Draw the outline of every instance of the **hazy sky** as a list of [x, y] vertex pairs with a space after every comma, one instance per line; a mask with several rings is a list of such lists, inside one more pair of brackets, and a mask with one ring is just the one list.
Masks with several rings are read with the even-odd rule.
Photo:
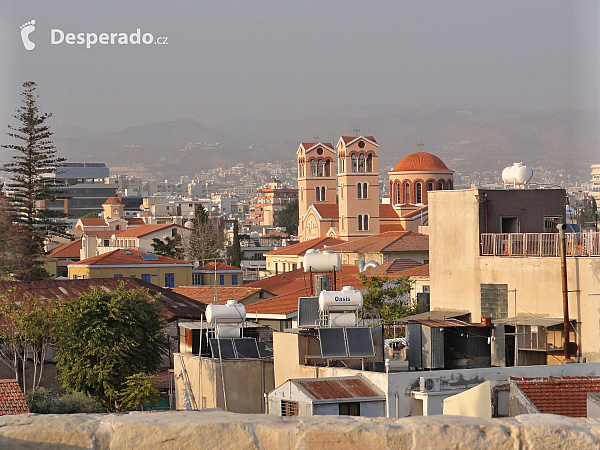
[[[338, 1], [231, 1], [178, 0], [145, 2], [111, 1], [46, 1], [2, 0], [0, 4], [0, 129], [10, 122], [10, 114], [18, 105], [22, 82], [36, 80], [42, 108], [53, 113], [53, 127], [75, 126], [94, 131], [111, 131], [143, 123], [189, 117], [211, 126], [229, 118], [289, 119], [359, 107], [378, 105], [401, 109], [427, 104], [445, 107], [496, 106], [533, 110], [572, 107], [588, 110], [600, 110], [599, 21], [600, 1], [506, 1]], [[51, 44], [51, 28], [68, 33], [133, 33], [138, 28], [156, 38], [166, 36], [168, 45], [86, 45]], [[33, 19], [37, 22], [30, 37], [36, 48], [28, 52], [21, 41], [20, 26]]]

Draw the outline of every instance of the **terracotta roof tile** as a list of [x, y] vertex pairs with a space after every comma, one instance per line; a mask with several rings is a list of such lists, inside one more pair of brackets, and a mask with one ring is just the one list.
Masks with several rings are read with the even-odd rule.
[[144, 218], [138, 217], [131, 217], [133, 218], [128, 218], [124, 219], [127, 221], [128, 226], [135, 226], [144, 225], [146, 224], [143, 219]]
[[429, 238], [427, 235], [411, 231], [389, 231], [386, 232], [358, 239], [329, 247], [329, 249], [338, 252], [397, 252], [420, 251], [429, 251]]
[[[224, 304], [229, 300], [235, 300], [243, 304], [245, 299], [258, 292], [265, 291], [259, 287], [252, 287], [245, 285], [243, 286], [217, 286], [217, 296], [219, 304]], [[173, 291], [199, 302], [206, 304], [214, 303], [215, 287], [207, 285], [205, 286], [181, 286], [173, 289]], [[270, 296], [274, 295], [269, 292], [265, 292]]]
[[117, 249], [112, 251], [70, 264], [70, 266], [88, 266], [92, 265], [96, 266], [100, 265], [135, 265], [158, 264], [192, 265], [189, 262], [159, 255], [156, 255], [157, 260], [144, 260], [141, 255], [152, 253], [131, 249]]
[[16, 380], [4, 379], [0, 379], [0, 415], [12, 415], [28, 413], [30, 412], [20, 387]]
[[76, 239], [75, 241], [69, 242], [58, 247], [53, 250], [47, 257], [54, 258], [80, 258], [80, 251], [82, 248], [82, 239]]
[[402, 216], [402, 218], [409, 218], [414, 217], [423, 213], [428, 212], [428, 205], [425, 205], [425, 206], [410, 212]]
[[30, 282], [18, 282], [12, 281], [0, 282], [0, 291], [8, 293], [4, 301], [21, 302], [33, 296], [38, 296], [41, 300], [62, 298], [68, 300], [73, 300], [93, 288], [98, 288], [110, 291], [117, 289], [122, 282], [127, 290], [142, 287], [149, 291], [145, 299], [150, 300], [156, 297], [165, 309], [165, 317], [169, 320], [180, 318], [191, 319], [198, 319], [204, 312], [205, 306], [184, 295], [177, 293], [173, 289], [163, 288], [137, 278], [98, 278], [96, 279], [59, 280], [46, 280]]
[[396, 219], [400, 218], [398, 214], [391, 204], [379, 204], [379, 213], [380, 219], [392, 218]]
[[323, 219], [339, 219], [339, 204], [329, 204], [317, 203], [312, 205]]
[[[310, 290], [311, 284], [310, 273], [305, 273], [303, 268], [291, 271], [249, 283], [243, 286], [260, 287], [267, 291], [279, 296], [292, 293], [297, 293], [297, 296], [305, 296], [310, 295]], [[351, 285], [357, 287], [356, 285], [351, 283], [356, 280], [355, 276], [358, 272], [358, 267], [355, 265], [342, 265], [341, 279], [339, 274], [335, 275], [338, 277], [336, 282], [338, 289], [345, 285]]]
[[438, 172], [443, 171], [451, 173], [452, 172], [440, 158], [432, 154], [425, 152], [415, 152], [403, 158], [391, 172], [412, 171], [422, 172], [425, 171], [434, 171]]
[[356, 140], [361, 137], [370, 141], [377, 143], [377, 142], [374, 137], [375, 136], [341, 136], [341, 138], [346, 145]]
[[266, 256], [275, 255], [298, 256], [302, 256], [310, 249], [315, 249], [319, 250], [324, 248], [325, 246], [330, 247], [344, 242], [346, 242], [340, 239], [329, 237], [318, 238], [309, 240], [295, 244], [265, 253]]
[[417, 261], [409, 259], [394, 259], [386, 263], [380, 265], [376, 267], [370, 268], [365, 271], [365, 275], [393, 275], [401, 273], [410, 269], [416, 268], [424, 265]]
[[108, 225], [105, 220], [106, 219], [100, 218], [82, 218], [78, 220], [80, 221], [82, 225], [90, 227], [107, 227]]
[[290, 314], [298, 310], [298, 297], [305, 296], [305, 290], [303, 289], [300, 291], [287, 294], [260, 301], [246, 306], [246, 311], [249, 319], [252, 319], [252, 314], [263, 314], [286, 315]]
[[[241, 268], [236, 267], [226, 264], [219, 262], [216, 263], [216, 268], [217, 272], [222, 271], [237, 271], [242, 272]], [[202, 271], [215, 271], [215, 262], [210, 262], [196, 269], [193, 270]]]
[[514, 381], [518, 387], [529, 399], [541, 413], [562, 415], [572, 417], [587, 417], [587, 392], [600, 393], [600, 377], [558, 377], [536, 378], [518, 378], [510, 377], [509, 380]]
[[124, 204], [120, 199], [116, 197], [111, 197], [113, 198], [109, 198], [102, 204], [105, 205], [122, 205]]
[[174, 224], [143, 224], [145, 225], [138, 226], [131, 229], [126, 230], [119, 233], [119, 237], [140, 237], [156, 232], [173, 227], [184, 229], [188, 229], [180, 225]]

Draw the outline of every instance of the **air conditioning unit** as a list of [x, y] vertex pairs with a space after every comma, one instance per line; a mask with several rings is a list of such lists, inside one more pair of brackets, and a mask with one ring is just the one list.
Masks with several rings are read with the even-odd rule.
[[432, 377], [420, 377], [420, 392], [440, 392], [441, 388], [440, 378]]

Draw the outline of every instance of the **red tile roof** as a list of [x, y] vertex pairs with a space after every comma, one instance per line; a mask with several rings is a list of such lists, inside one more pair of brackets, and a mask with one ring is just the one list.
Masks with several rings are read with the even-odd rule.
[[173, 227], [183, 229], [187, 229], [181, 225], [173, 224], [145, 224], [131, 229], [126, 230], [119, 233], [119, 237], [140, 237], [156, 232]]
[[418, 172], [431, 171], [440, 172], [438, 171], [452, 172], [440, 158], [432, 154], [425, 152], [415, 152], [403, 158], [391, 172], [410, 171], [414, 171]]
[[541, 413], [562, 415], [572, 417], [587, 417], [587, 392], [600, 393], [600, 377], [558, 377], [536, 378], [518, 378], [510, 377], [509, 380], [514, 381], [518, 387], [529, 399]]
[[[241, 268], [236, 267], [226, 264], [217, 261], [216, 266], [216, 270], [217, 272], [222, 271], [235, 271], [242, 272]], [[215, 271], [215, 262], [210, 262], [196, 269], [193, 270], [202, 271]]]
[[18, 382], [16, 380], [6, 379], [0, 379], [0, 415], [12, 415], [28, 413], [30, 412]]
[[[244, 285], [246, 286], [217, 286], [217, 296], [219, 304], [224, 304], [229, 300], [235, 300], [244, 304], [244, 300], [258, 292], [264, 292], [270, 297], [274, 295], [269, 292], [265, 292], [262, 288], [258, 287], [251, 287]], [[199, 302], [206, 304], [214, 303], [215, 290], [214, 286], [181, 286], [173, 289], [173, 291]]]
[[[246, 284], [244, 286], [260, 287], [267, 291], [279, 296], [284, 294], [297, 293], [297, 296], [305, 296], [310, 295], [311, 279], [310, 273], [305, 273], [303, 268], [298, 269]], [[357, 286], [348, 281], [355, 282], [355, 276], [358, 272], [358, 267], [355, 265], [342, 265], [342, 272], [341, 280], [339, 272], [336, 276], [338, 281], [336, 281], [338, 289], [345, 285], [350, 285]]]
[[249, 319], [252, 319], [252, 314], [264, 314], [283, 315], [287, 315], [297, 311], [298, 309], [298, 297], [305, 296], [303, 289], [302, 292], [293, 292], [289, 294], [283, 295], [260, 301], [246, 306], [246, 311]]
[[423, 213], [428, 212], [428, 205], [425, 205], [425, 206], [410, 212], [402, 216], [402, 218], [406, 218], [405, 219], [417, 216]]
[[128, 226], [135, 226], [144, 225], [146, 224], [143, 219], [144, 218], [138, 217], [134, 217], [132, 218], [128, 218], [124, 219], [127, 221]]
[[381, 398], [385, 397], [384, 393], [378, 390], [358, 377], [342, 377], [338, 378], [304, 379], [290, 380], [304, 389], [316, 400], [350, 399], [357, 398], [371, 398], [369, 397]]
[[315, 249], [319, 250], [324, 248], [325, 246], [330, 247], [344, 242], [346, 242], [340, 239], [329, 237], [320, 237], [322, 238], [317, 238], [291, 245], [265, 253], [266, 256], [276, 255], [297, 256], [302, 256], [310, 249]]
[[[423, 264], [417, 261], [409, 259], [394, 259], [386, 263], [380, 265], [376, 267], [370, 268], [365, 271], [365, 275], [373, 276], [374, 275], [395, 275], [404, 274], [405, 271], [411, 270], [417, 268], [422, 268]], [[427, 275], [416, 275], [419, 276], [428, 276], [428, 264], [425, 270], [421, 269], [420, 273], [427, 273]]]
[[381, 219], [388, 219], [386, 218], [394, 219], [398, 219], [399, 217], [397, 211], [393, 208], [391, 204], [379, 204], [379, 215]]
[[189, 262], [159, 255], [156, 254], [157, 260], [143, 260], [141, 254], [152, 254], [133, 249], [117, 249], [112, 251], [70, 264], [70, 266], [83, 266], [120, 265], [135, 265], [158, 264], [191, 265]]
[[377, 143], [377, 142], [374, 137], [375, 136], [341, 136], [341, 138], [346, 145], [362, 137], [362, 138], [366, 139], [375, 143]]
[[104, 218], [82, 218], [78, 220], [80, 221], [82, 225], [86, 226], [101, 227], [107, 227], [108, 225], [105, 220]]
[[334, 219], [339, 220], [339, 204], [325, 204], [317, 203], [312, 205], [321, 217], [323, 219]]
[[76, 239], [75, 241], [69, 242], [58, 247], [53, 250], [47, 257], [54, 258], [75, 258], [80, 259], [80, 251], [82, 248], [82, 239]]
[[43, 300], [62, 298], [68, 300], [73, 300], [93, 288], [103, 289], [107, 291], [114, 291], [124, 282], [126, 290], [142, 287], [149, 291], [145, 297], [148, 301], [157, 298], [164, 307], [167, 320], [182, 318], [189, 319], [198, 319], [205, 310], [205, 305], [174, 291], [173, 289], [163, 288], [136, 278], [98, 278], [96, 279], [61, 280], [46, 280], [31, 282], [18, 282], [12, 281], [0, 282], [0, 291], [8, 293], [3, 301], [21, 302], [35, 296]]
[[425, 251], [429, 251], [429, 236], [419, 233], [411, 231], [389, 231], [386, 232], [358, 239], [329, 247], [329, 249], [338, 252], [398, 252]]
[[116, 197], [111, 197], [113, 198], [109, 198], [102, 204], [105, 205], [122, 205], [124, 204], [120, 199]]
[[333, 150], [333, 146], [331, 143], [323, 142], [324, 143], [318, 142], [302, 142], [301, 144], [305, 150], [308, 150], [313, 147], [319, 144], [320, 144], [325, 147], [328, 147]]

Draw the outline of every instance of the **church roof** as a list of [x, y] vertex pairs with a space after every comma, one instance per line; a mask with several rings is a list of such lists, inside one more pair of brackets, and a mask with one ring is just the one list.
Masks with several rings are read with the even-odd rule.
[[111, 197], [113, 198], [109, 198], [102, 204], [105, 205], [124, 205], [124, 204], [120, 199], [116, 197]]
[[313, 203], [312, 205], [318, 213], [322, 219], [339, 219], [339, 204], [323, 204]]
[[425, 152], [416, 152], [404, 157], [391, 172], [396, 172], [413, 171], [417, 172], [430, 171], [434, 171], [438, 172], [441, 171], [452, 172], [440, 158], [432, 154]]

